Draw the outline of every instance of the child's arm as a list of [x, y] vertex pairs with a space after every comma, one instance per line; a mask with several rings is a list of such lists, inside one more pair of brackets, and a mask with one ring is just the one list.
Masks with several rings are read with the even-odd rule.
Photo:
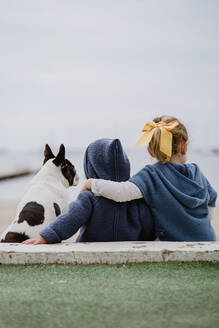
[[59, 216], [56, 220], [47, 227], [43, 229], [40, 233], [40, 237], [34, 239], [30, 239], [22, 243], [31, 244], [54, 243], [60, 243], [61, 241], [69, 238], [76, 233], [81, 226], [86, 223], [89, 218], [91, 214], [92, 208], [92, 203], [90, 198], [87, 192], [79, 194], [79, 195], [76, 201], [75, 201], [70, 204], [68, 212]]
[[211, 207], [209, 206], [208, 208], [209, 212], [209, 216], [211, 221], [214, 220], [215, 216], [215, 207]]
[[208, 192], [209, 196], [208, 209], [209, 214], [208, 212], [211, 221], [214, 220], [215, 216], [215, 209], [217, 197], [217, 193], [214, 189], [209, 182], [206, 177], [205, 177], [207, 184]]
[[131, 201], [131, 200], [143, 198], [143, 196], [139, 188], [133, 183], [129, 181], [123, 182], [116, 182], [107, 180], [99, 179], [88, 179], [85, 183], [82, 189], [82, 191], [89, 189], [97, 196], [102, 196], [109, 199], [113, 200], [117, 202], [122, 202]]

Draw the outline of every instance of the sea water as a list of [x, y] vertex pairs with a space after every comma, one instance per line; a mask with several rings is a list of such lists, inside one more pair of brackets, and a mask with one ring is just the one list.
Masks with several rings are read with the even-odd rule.
[[[14, 171], [25, 168], [37, 170], [42, 166], [43, 158], [42, 151], [32, 151], [15, 152], [5, 152], [0, 154], [0, 174], [5, 172]], [[201, 152], [197, 150], [190, 150], [188, 157], [188, 162], [192, 162], [198, 164], [203, 172], [209, 180], [213, 187], [219, 192], [219, 155], [208, 152]], [[33, 175], [2, 181], [0, 181], [0, 202], [10, 202], [19, 201], [28, 187]], [[69, 188], [69, 195], [71, 200], [74, 200], [79, 192], [85, 180], [85, 177], [83, 167], [83, 158], [84, 150], [75, 150], [68, 152], [66, 157], [74, 164], [79, 175], [80, 179], [78, 186]], [[131, 173], [132, 175], [138, 172], [145, 164], [153, 164], [154, 160], [150, 157], [145, 149], [141, 147], [137, 147], [132, 149], [125, 149], [131, 162]]]

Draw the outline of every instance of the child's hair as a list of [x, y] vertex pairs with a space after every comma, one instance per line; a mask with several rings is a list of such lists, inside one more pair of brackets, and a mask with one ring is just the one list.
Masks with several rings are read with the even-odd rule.
[[186, 142], [188, 139], [188, 135], [187, 131], [185, 127], [177, 118], [165, 115], [165, 116], [158, 117], [152, 120], [156, 123], [163, 121], [162, 122], [168, 123], [176, 121], [179, 123], [175, 128], [171, 130], [172, 136], [173, 134], [172, 145], [172, 156], [170, 157], [160, 151], [160, 140], [161, 130], [158, 128], [155, 130], [152, 138], [149, 144], [152, 153], [160, 162], [165, 163], [169, 162], [173, 156], [180, 154], [180, 151], [182, 142]]

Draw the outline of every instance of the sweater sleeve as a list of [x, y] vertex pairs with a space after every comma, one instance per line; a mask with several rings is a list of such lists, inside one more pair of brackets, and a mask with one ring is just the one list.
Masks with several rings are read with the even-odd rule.
[[92, 182], [91, 189], [92, 187], [92, 192], [97, 196], [102, 196], [117, 202], [123, 202], [130, 201], [135, 199], [139, 199], [143, 197], [141, 192], [137, 186], [133, 183], [128, 181], [124, 182], [116, 182], [107, 180], [99, 179], [93, 179]]
[[69, 238], [76, 233], [81, 226], [87, 222], [90, 217], [92, 210], [92, 205], [91, 198], [88, 191], [86, 191], [79, 194], [77, 200], [71, 203], [67, 212], [57, 217], [57, 219], [47, 227], [43, 229], [39, 234], [46, 239], [48, 243], [58, 243], [64, 240]]
[[209, 212], [209, 216], [211, 221], [214, 220], [215, 216], [215, 207], [208, 207]]
[[209, 201], [208, 205], [211, 207], [215, 207], [216, 206], [217, 194], [217, 193], [211, 185], [207, 179], [205, 180], [207, 180], [207, 184], [209, 196]]

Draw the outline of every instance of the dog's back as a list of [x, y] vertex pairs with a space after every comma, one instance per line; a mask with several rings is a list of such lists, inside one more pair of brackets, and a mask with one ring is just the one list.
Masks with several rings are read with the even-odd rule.
[[[69, 161], [64, 158], [62, 145], [60, 148], [59, 154], [55, 157], [47, 145], [45, 151], [45, 156], [44, 165], [36, 176], [32, 180], [27, 191], [21, 201], [18, 205], [15, 218], [12, 223], [3, 234], [1, 238], [1, 242], [21, 242], [29, 238], [33, 238], [38, 236], [41, 230], [55, 220], [58, 215], [67, 211], [69, 200], [67, 189], [70, 185], [76, 185], [79, 180], [73, 165]], [[52, 153], [48, 157], [48, 151]], [[60, 151], [62, 152], [62, 156], [60, 156]]]

